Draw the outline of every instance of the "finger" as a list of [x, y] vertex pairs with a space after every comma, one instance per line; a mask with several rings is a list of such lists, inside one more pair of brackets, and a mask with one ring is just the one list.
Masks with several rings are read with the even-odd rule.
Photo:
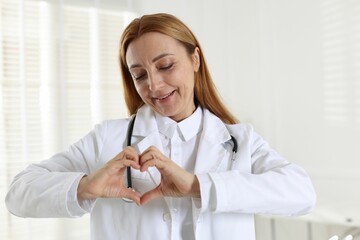
[[139, 158], [139, 154], [136, 152], [134, 148], [130, 147], [127, 147], [113, 158], [116, 160], [129, 159], [130, 159], [138, 162]]
[[150, 160], [156, 158], [163, 158], [164, 156], [156, 147], [152, 146], [151, 146], [145, 150], [139, 157], [140, 164], [143, 164], [145, 161]]
[[141, 165], [140, 166], [140, 171], [142, 172], [147, 171], [149, 167], [155, 167], [160, 170], [161, 169], [162, 169], [164, 164], [163, 162], [158, 160], [159, 159], [154, 159], [146, 161]]
[[145, 151], [144, 149], [143, 154], [145, 154], [149, 152], [159, 152], [159, 151], [155, 146], [152, 146], [148, 147]]
[[143, 205], [150, 201], [154, 199], [162, 196], [162, 194], [160, 190], [159, 186], [157, 187], [156, 188], [149, 191], [143, 194], [141, 198], [140, 199], [140, 205]]
[[129, 156], [133, 157], [137, 159], [139, 158], [139, 154], [133, 147], [129, 146], [127, 146], [126, 148], [125, 146], [124, 153], [129, 154]]
[[122, 165], [121, 169], [122, 168], [127, 167], [131, 167], [135, 169], [140, 169], [140, 165], [138, 163], [131, 160], [122, 160], [119, 165]]
[[156, 151], [152, 150], [150, 150], [143, 152], [139, 157], [139, 164], [142, 165], [146, 163], [148, 161], [155, 160], [164, 161], [169, 159], [161, 153], [157, 149]]
[[110, 170], [115, 173], [114, 171], [118, 172], [123, 170], [127, 167], [131, 167], [135, 169], [140, 169], [140, 165], [138, 163], [131, 160], [119, 160], [121, 161], [116, 161], [108, 162], [106, 166], [106, 168]]
[[135, 202], [138, 206], [139, 205], [141, 204], [140, 200], [141, 201], [140, 195], [135, 191], [133, 189], [127, 188], [123, 190], [123, 195], [120, 197], [125, 198], [126, 198], [131, 200]]
[[109, 161], [107, 164], [111, 167], [118, 168], [131, 167], [139, 169], [138, 168], [140, 167], [139, 163], [136, 162], [132, 160], [125, 159], [123, 160]]
[[157, 154], [153, 152], [146, 152], [148, 153], [144, 153], [140, 156], [139, 160], [139, 164], [142, 165], [149, 161], [153, 160], [158, 158]]

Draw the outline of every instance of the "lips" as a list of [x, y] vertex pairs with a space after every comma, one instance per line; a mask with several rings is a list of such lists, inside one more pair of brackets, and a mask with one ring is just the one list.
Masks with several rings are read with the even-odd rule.
[[166, 99], [171, 96], [175, 93], [175, 90], [170, 93], [166, 95], [159, 97], [154, 97], [152, 98], [158, 101], [161, 101]]

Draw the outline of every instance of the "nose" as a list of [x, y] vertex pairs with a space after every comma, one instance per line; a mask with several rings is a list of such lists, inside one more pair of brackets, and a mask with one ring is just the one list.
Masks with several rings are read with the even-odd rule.
[[149, 90], [153, 92], [158, 91], [156, 90], [160, 89], [163, 84], [163, 80], [162, 80], [161, 76], [157, 75], [159, 74], [153, 73], [148, 75], [148, 80]]

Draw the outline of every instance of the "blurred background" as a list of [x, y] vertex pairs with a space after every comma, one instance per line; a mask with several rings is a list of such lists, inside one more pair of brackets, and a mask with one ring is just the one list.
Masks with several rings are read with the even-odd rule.
[[92, 129], [94, 125], [105, 119], [127, 117], [122, 95], [118, 63], [118, 45], [120, 36], [124, 28], [134, 17], [149, 13], [164, 12], [174, 14], [186, 23], [194, 32], [201, 44], [212, 75], [223, 99], [240, 121], [253, 124], [256, 130], [279, 152], [291, 161], [304, 167], [310, 175], [317, 191], [318, 199], [315, 210], [307, 216], [296, 218], [283, 218], [268, 216], [256, 216], [257, 240], [343, 240], [360, 239], [360, 117], [360, 0], [239, 0], [157, 1], [133, 0], [0, 0], [0, 200], [0, 239], [12, 240], [25, 239], [89, 239], [89, 216], [78, 219], [22, 219], [9, 214], [3, 201], [12, 178], [30, 163], [41, 161], [66, 148]]

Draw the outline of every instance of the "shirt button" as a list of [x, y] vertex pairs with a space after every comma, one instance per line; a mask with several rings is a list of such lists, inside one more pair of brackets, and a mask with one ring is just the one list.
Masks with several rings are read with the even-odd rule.
[[170, 213], [164, 213], [163, 216], [163, 221], [166, 222], [170, 220], [171, 218], [171, 217]]
[[174, 208], [172, 210], [173, 213], [177, 213], [178, 211], [178, 209]]

